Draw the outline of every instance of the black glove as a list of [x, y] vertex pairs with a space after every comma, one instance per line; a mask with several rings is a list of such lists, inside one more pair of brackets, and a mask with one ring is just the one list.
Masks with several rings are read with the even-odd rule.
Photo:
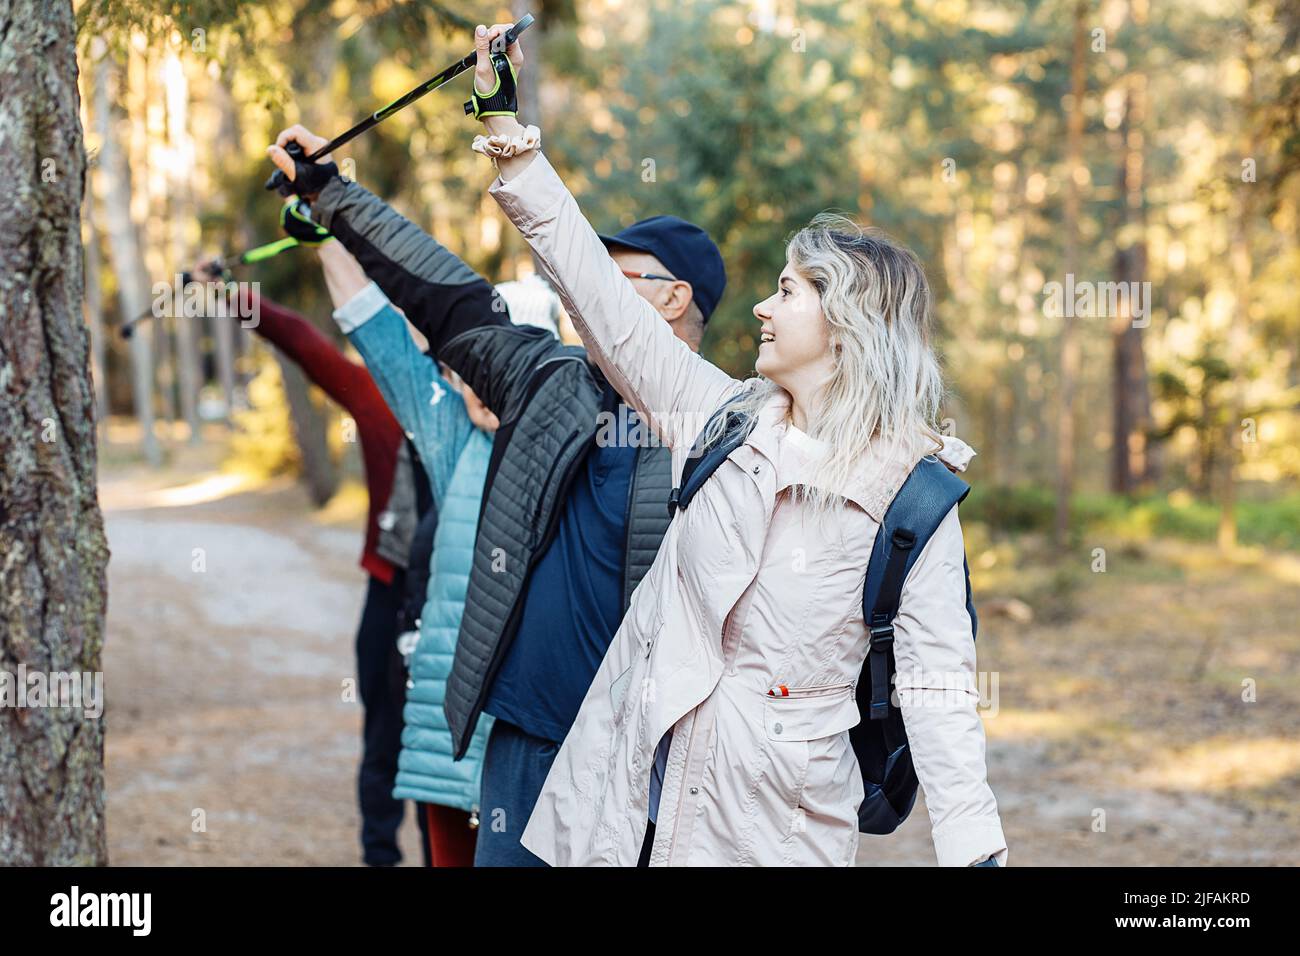
[[267, 180], [265, 189], [278, 191], [282, 196], [299, 195], [313, 195], [319, 192], [340, 173], [335, 163], [306, 162], [303, 148], [294, 140], [285, 145], [285, 152], [295, 161], [295, 178], [291, 181], [282, 171], [278, 170]]
[[311, 217], [311, 206], [304, 200], [299, 199], [283, 204], [280, 220], [283, 231], [304, 246], [318, 246], [333, 236], [325, 227], [313, 221]]
[[517, 115], [517, 74], [506, 53], [497, 52], [490, 55], [490, 59], [495, 71], [497, 82], [493, 89], [487, 94], [481, 94], [473, 87], [471, 99], [464, 104], [465, 113], [474, 115], [477, 120], [486, 116]]

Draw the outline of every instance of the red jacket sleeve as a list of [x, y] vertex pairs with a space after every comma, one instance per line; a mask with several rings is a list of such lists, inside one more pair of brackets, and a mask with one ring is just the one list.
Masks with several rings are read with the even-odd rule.
[[347, 358], [331, 340], [304, 316], [275, 302], [254, 295], [252, 305], [257, 322], [252, 330], [271, 343], [302, 369], [307, 378], [347, 411], [356, 424], [366, 476], [369, 500], [366, 542], [362, 563], [366, 570], [387, 583], [393, 575], [392, 565], [379, 556], [376, 549], [378, 537], [378, 515], [388, 502], [396, 468], [397, 450], [402, 438], [401, 428], [365, 367]]

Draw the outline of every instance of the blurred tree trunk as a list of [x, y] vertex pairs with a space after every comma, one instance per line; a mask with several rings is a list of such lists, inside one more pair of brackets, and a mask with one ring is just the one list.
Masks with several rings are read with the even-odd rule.
[[295, 435], [301, 454], [302, 480], [306, 485], [314, 503], [319, 506], [327, 502], [337, 490], [340, 482], [339, 471], [330, 453], [327, 431], [328, 420], [324, 411], [312, 399], [308, 380], [297, 364], [289, 360], [277, 349], [272, 349], [280, 369]]
[[[1255, 208], [1254, 195], [1259, 185], [1238, 180], [1236, 191], [1237, 200], [1229, 254], [1235, 300], [1227, 350], [1230, 376], [1225, 386], [1227, 413], [1223, 423], [1222, 448], [1218, 456], [1217, 479], [1220, 513], [1217, 535], [1218, 546], [1225, 551], [1233, 550], [1237, 543], [1236, 503], [1237, 497], [1236, 466], [1242, 455], [1242, 419], [1244, 404], [1244, 367], [1247, 357], [1247, 334], [1252, 294], [1251, 229]], [[1243, 39], [1243, 63], [1247, 80], [1240, 111], [1246, 131], [1242, 141], [1242, 158], [1255, 158], [1254, 113], [1256, 104], [1254, 87], [1255, 65], [1254, 39], [1248, 24]]]
[[106, 350], [102, 292], [102, 268], [98, 231], [96, 227], [93, 190], [89, 187], [91, 176], [88, 169], [85, 179], [87, 184], [83, 197], [85, 233], [85, 292], [83, 313], [91, 336], [92, 372], [95, 401], [95, 417], [101, 433], [108, 414], [106, 379]]
[[[191, 184], [195, 157], [194, 143], [189, 131], [188, 112], [189, 89], [188, 79], [180, 59], [170, 47], [165, 54], [162, 67], [165, 91], [167, 140], [169, 160], [167, 167], [167, 221], [170, 244], [171, 267], [167, 274], [175, 282], [174, 274], [183, 272], [194, 259], [195, 249], [189, 239], [195, 226], [196, 214]], [[174, 318], [176, 334], [176, 359], [181, 415], [186, 423], [191, 444], [200, 441], [198, 407], [200, 380], [198, 339], [199, 321], [183, 315]]]
[[[1111, 490], [1120, 494], [1131, 494], [1155, 475], [1148, 437], [1152, 425], [1149, 382], [1143, 343], [1143, 328], [1135, 324], [1131, 308], [1122, 307], [1112, 327], [1113, 361], [1112, 397], [1113, 423]], [[1133, 67], [1124, 79], [1125, 93], [1124, 113], [1119, 132], [1122, 152], [1119, 167], [1120, 222], [1114, 260], [1115, 278], [1132, 292], [1148, 279], [1147, 226], [1144, 169], [1145, 162], [1146, 76], [1140, 68]], [[1132, 0], [1129, 10], [1131, 24], [1140, 31], [1146, 24], [1146, 0]], [[1131, 296], [1122, 299], [1121, 306], [1132, 306]], [[1148, 322], [1152, 302], [1146, 301]]]
[[[241, 323], [222, 316], [207, 317], [215, 346], [217, 374], [223, 397], [227, 422], [234, 407], [236, 385], [235, 372], [236, 338], [245, 334]], [[210, 89], [218, 112], [219, 122], [216, 154], [224, 155], [226, 144], [239, 144], [240, 127], [238, 114], [230, 88], [232, 72], [226, 67], [211, 85]], [[221, 207], [230, 208], [234, 200], [223, 192], [213, 198]]]
[[[520, 106], [519, 122], [526, 124], [534, 124], [545, 130], [545, 125], [542, 121], [539, 93], [543, 65], [541, 59], [542, 36], [549, 26], [549, 20], [544, 15], [524, 34], [526, 47], [527, 67], [519, 78], [517, 94]], [[536, 4], [527, 0], [510, 0], [511, 21], [516, 22], [526, 13], [534, 12]]]
[[81, 313], [82, 285], [80, 207], [84, 191], [85, 155], [79, 118], [74, 18], [70, 1], [0, 0], [0, 76], [5, 77], [0, 106], [0, 164], [8, 175], [0, 200], [0, 382], [4, 399], [0, 406], [0, 556], [0, 657], [11, 679], [20, 674], [8, 705], [0, 708], [0, 865], [102, 865], [107, 863], [103, 782], [103, 722], [80, 706], [18, 706], [17, 695], [27, 696], [34, 675], [101, 673], [108, 551], [96, 494], [96, 449], [93, 392], [88, 372], [88, 341]]
[[[83, 315], [91, 336], [92, 377], [94, 388], [97, 434], [100, 441], [106, 440], [106, 421], [108, 413], [108, 396], [106, 378], [106, 360], [107, 350], [105, 340], [102, 264], [100, 246], [100, 235], [97, 223], [92, 171], [99, 157], [87, 155], [84, 180], [82, 225], [85, 256], [85, 282]], [[93, 85], [96, 81], [96, 71], [92, 69], [89, 73], [79, 75], [78, 95], [80, 102], [80, 122], [84, 131], [93, 127], [89, 109], [95, 98]]]
[[990, 210], [995, 224], [991, 236], [995, 251], [985, 296], [992, 304], [993, 314], [996, 318], [998, 342], [1002, 344], [999, 360], [1006, 370], [1000, 389], [1002, 433], [1004, 437], [1000, 468], [1007, 484], [1014, 483], [1023, 472], [1020, 453], [1020, 432], [1024, 390], [1024, 353], [1019, 341], [1019, 316], [1014, 306], [1014, 298], [1004, 299], [1004, 291], [1013, 284], [1013, 267], [1018, 260], [1017, 251], [1023, 247], [1023, 239], [1016, 232], [1017, 220], [1011, 212], [1018, 191], [1019, 177], [999, 163], [995, 163]]
[[[166, 141], [165, 110], [165, 87], [161, 82], [156, 52], [150, 44], [139, 50], [133, 45], [128, 67], [130, 104], [128, 108], [132, 121], [132, 161], [133, 189], [146, 198], [144, 228], [139, 232], [145, 272], [155, 281], [165, 281], [170, 288], [174, 273], [164, 258], [167, 230], [167, 180], [164, 162], [157, 162]], [[160, 311], [155, 317], [155, 363], [161, 415], [169, 424], [163, 432], [164, 445], [171, 442], [179, 416], [174, 324], [178, 321], [169, 308]]]
[[[331, 454], [328, 441], [329, 411], [325, 403], [313, 401], [312, 385], [298, 366], [273, 349], [280, 370], [296, 439], [300, 450], [302, 471], [301, 478], [315, 504], [322, 505], [332, 497], [340, 483], [340, 471]], [[338, 58], [338, 38], [334, 22], [330, 19], [311, 15], [311, 8], [303, 8], [299, 22], [295, 22], [295, 36], [299, 38], [303, 54], [293, 67], [294, 89], [312, 92], [299, 97], [303, 107], [303, 122], [309, 128], [319, 128], [317, 120], [324, 112], [318, 106], [329, 102], [331, 85]]]
[[[1064, 237], [1064, 272], [1077, 274], [1079, 264], [1078, 233], [1080, 214], [1080, 186], [1077, 175], [1081, 166], [1084, 119], [1083, 100], [1086, 88], [1085, 59], [1087, 55], [1086, 31], [1087, 1], [1079, 0], [1075, 3], [1071, 68], [1071, 104], [1067, 119], [1066, 188], [1062, 229]], [[1074, 396], [1080, 360], [1080, 348], [1077, 336], [1076, 318], [1069, 314], [1063, 314], [1060, 347], [1060, 368], [1056, 468], [1057, 473], [1054, 539], [1059, 546], [1064, 543], [1068, 535], [1075, 466], [1075, 407]], [[1072, 303], [1064, 303], [1063, 313], [1073, 312]]]
[[[131, 217], [131, 181], [125, 144], [129, 143], [123, 113], [109, 87], [121, 87], [122, 69], [109, 51], [101, 50], [96, 68], [94, 112], [102, 145], [97, 167], [100, 173], [110, 262], [117, 282], [121, 322], [127, 322], [151, 308], [149, 287], [136, 226]], [[142, 449], [147, 461], [154, 466], [161, 464], [161, 451], [154, 429], [153, 327], [151, 321], [135, 325], [130, 349], [135, 412], [142, 431]]]

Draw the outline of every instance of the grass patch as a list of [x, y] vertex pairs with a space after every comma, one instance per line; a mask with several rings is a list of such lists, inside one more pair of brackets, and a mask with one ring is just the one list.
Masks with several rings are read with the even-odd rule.
[[[1111, 535], [1130, 541], [1146, 541], [1161, 537], [1212, 543], [1216, 538], [1220, 509], [1216, 504], [1195, 499], [1182, 491], [1133, 499], [1111, 494], [1084, 494], [1074, 497], [1071, 519], [1071, 537], [1076, 544], [1094, 535]], [[962, 507], [963, 518], [986, 523], [993, 532], [1050, 534], [1054, 516], [1054, 492], [1039, 486], [994, 487], [976, 486]], [[1266, 500], [1242, 500], [1237, 505], [1238, 536], [1242, 544], [1300, 551], [1300, 491]]]

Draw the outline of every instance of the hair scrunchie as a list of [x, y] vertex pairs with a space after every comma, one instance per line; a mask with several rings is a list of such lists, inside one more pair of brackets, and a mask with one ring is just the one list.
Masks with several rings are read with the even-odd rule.
[[535, 125], [529, 124], [520, 135], [510, 136], [499, 134], [488, 136], [481, 134], [475, 136], [472, 145], [473, 150], [494, 158], [499, 157], [511, 157], [540, 147], [540, 129]]

